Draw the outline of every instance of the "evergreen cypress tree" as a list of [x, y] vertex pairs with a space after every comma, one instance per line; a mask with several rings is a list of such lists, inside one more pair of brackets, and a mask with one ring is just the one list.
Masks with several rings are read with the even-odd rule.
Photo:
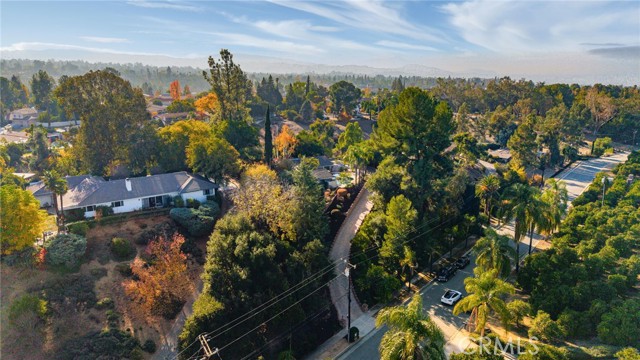
[[266, 111], [265, 124], [265, 138], [264, 159], [265, 163], [269, 166], [271, 165], [273, 148], [271, 128], [270, 115], [270, 109], [269, 104]]

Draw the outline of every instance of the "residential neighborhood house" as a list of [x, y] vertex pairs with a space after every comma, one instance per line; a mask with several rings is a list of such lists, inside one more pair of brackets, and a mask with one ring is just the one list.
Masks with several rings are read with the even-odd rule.
[[34, 108], [24, 108], [11, 111], [8, 116], [8, 120], [12, 121], [13, 128], [24, 128], [28, 127], [33, 124], [36, 124], [38, 115], [38, 111]]
[[[69, 190], [63, 197], [62, 205], [64, 211], [76, 209], [82, 209], [86, 218], [94, 217], [96, 208], [100, 206], [107, 206], [112, 208], [115, 213], [123, 213], [152, 208], [163, 207], [172, 204], [173, 198], [179, 196], [184, 200], [193, 199], [203, 202], [207, 200], [207, 196], [214, 195], [218, 185], [198, 176], [183, 171], [172, 173], [107, 181], [101, 177], [89, 175], [71, 176], [66, 177]], [[52, 194], [44, 185], [42, 181], [30, 185], [28, 188], [40, 202], [43, 207], [51, 206], [53, 202]]]

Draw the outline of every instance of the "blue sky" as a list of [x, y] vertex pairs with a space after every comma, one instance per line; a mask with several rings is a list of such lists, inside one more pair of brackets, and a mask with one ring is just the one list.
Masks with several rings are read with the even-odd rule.
[[588, 70], [620, 63], [628, 71], [640, 70], [640, 65], [633, 66], [640, 54], [640, 1], [499, 1], [495, 0], [451, 1], [300, 1], [282, 0], [260, 1], [167, 1], [134, 0], [130, 1], [0, 1], [1, 20], [0, 49], [3, 58], [28, 57], [54, 58], [65, 57], [122, 59], [145, 55], [165, 55], [173, 58], [198, 60], [217, 53], [220, 48], [228, 48], [235, 54], [277, 58], [285, 61], [334, 65], [365, 65], [379, 67], [396, 67], [409, 64], [435, 66], [453, 71], [476, 68], [494, 71], [499, 64], [507, 69], [522, 61], [523, 67], [537, 62], [543, 72], [558, 61], [570, 68], [569, 57], [585, 62]]

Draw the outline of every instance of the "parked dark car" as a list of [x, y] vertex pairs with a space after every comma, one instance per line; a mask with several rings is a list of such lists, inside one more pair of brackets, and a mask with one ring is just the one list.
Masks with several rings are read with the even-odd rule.
[[470, 259], [468, 255], [464, 256], [463, 256], [456, 260], [455, 265], [458, 269], [462, 269], [466, 267], [466, 266], [470, 264]]
[[454, 276], [458, 268], [453, 265], [451, 265], [440, 269], [440, 270], [437, 275], [437, 281], [442, 282], [447, 282], [450, 278]]

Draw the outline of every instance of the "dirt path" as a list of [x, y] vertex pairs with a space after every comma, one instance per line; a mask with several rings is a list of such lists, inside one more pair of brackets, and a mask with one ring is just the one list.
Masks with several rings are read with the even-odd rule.
[[161, 343], [160, 343], [157, 351], [153, 354], [152, 359], [163, 360], [176, 359], [178, 352], [178, 337], [181, 332], [187, 317], [191, 315], [193, 311], [193, 304], [202, 290], [203, 284], [202, 280], [198, 280], [197, 287], [197, 292], [193, 294], [193, 296], [188, 299], [183, 308], [174, 321], [170, 323], [170, 327], [164, 331], [164, 335], [161, 335]]
[[[363, 188], [358, 198], [352, 205], [352, 209], [340, 228], [332, 245], [329, 255], [331, 261], [336, 262], [335, 269], [336, 275], [344, 273], [346, 264], [342, 259], [348, 259], [350, 251], [351, 242], [362, 222], [371, 209], [373, 205], [369, 198], [369, 193], [367, 189]], [[336, 308], [339, 319], [347, 319], [348, 300], [346, 296], [348, 287], [348, 282], [346, 276], [340, 276], [329, 285], [332, 301]], [[352, 288], [351, 293], [352, 302], [351, 305], [351, 316], [352, 322], [363, 314], [361, 309], [355, 300], [355, 293]]]

